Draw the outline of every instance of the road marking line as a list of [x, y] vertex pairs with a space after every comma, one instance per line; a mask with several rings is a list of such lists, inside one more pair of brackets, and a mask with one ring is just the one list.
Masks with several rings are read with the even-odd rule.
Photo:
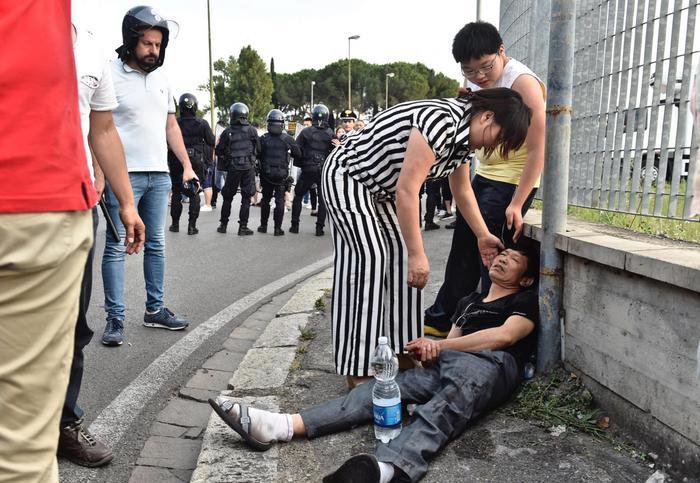
[[128, 429], [134, 422], [140, 413], [176, 369], [211, 336], [233, 319], [266, 298], [331, 265], [333, 257], [328, 257], [285, 276], [276, 281], [266, 285], [236, 301], [198, 326], [156, 358], [105, 408], [101, 411], [88, 430], [95, 435], [110, 447], [116, 447]]

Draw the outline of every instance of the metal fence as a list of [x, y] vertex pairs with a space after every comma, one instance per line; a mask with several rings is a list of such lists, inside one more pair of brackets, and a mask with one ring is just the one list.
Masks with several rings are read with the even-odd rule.
[[[693, 187], [692, 178], [697, 160], [699, 132], [695, 132], [690, 103], [698, 68], [700, 37], [697, 20], [698, 0], [579, 0], [577, 4], [572, 126], [571, 161], [569, 172], [569, 205], [672, 218], [689, 218]], [[546, 80], [549, 27], [549, 0], [501, 0], [500, 29], [509, 55], [525, 63]]]

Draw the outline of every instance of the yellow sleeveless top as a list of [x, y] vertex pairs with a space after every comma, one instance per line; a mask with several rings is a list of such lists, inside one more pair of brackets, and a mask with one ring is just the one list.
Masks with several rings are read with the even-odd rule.
[[[484, 178], [516, 185], [519, 184], [521, 175], [527, 160], [527, 145], [523, 145], [519, 150], [510, 153], [508, 158], [502, 158], [497, 150], [490, 156], [486, 157], [484, 149], [480, 149], [476, 151], [476, 157], [479, 164], [475, 172]], [[537, 79], [542, 89], [543, 97], [546, 101], [546, 87], [533, 71], [519, 61], [511, 58], [506, 64], [500, 77], [494, 87], [504, 87], [511, 88], [516, 79], [523, 74], [531, 75]], [[481, 89], [476, 85], [469, 82], [466, 85], [474, 91]], [[535, 188], [539, 187], [540, 179], [538, 178], [534, 186]]]

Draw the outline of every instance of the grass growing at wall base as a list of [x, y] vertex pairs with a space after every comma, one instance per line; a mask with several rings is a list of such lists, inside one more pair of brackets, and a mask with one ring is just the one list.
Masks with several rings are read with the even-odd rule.
[[[586, 221], [600, 223], [654, 236], [661, 236], [677, 240], [700, 243], [700, 221], [688, 221], [625, 213], [574, 206], [569, 206], [567, 213], [571, 216]], [[533, 200], [532, 208], [542, 209], [542, 200]]]

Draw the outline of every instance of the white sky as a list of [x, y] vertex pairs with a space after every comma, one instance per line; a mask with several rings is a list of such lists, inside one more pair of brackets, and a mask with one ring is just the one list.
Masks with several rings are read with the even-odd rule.
[[[347, 55], [348, 36], [358, 34], [360, 39], [352, 41], [352, 57], [379, 64], [396, 61], [421, 62], [433, 69], [457, 80], [461, 80], [459, 68], [451, 56], [451, 45], [454, 36], [462, 26], [476, 18], [476, 0], [351, 0], [345, 3], [317, 0], [211, 0], [213, 60], [237, 54], [244, 45], [251, 45], [269, 66], [270, 57], [275, 57], [275, 71], [288, 73], [307, 68], [320, 68]], [[179, 22], [180, 33], [168, 46], [164, 67], [177, 96], [186, 91], [193, 92], [198, 85], [208, 82], [208, 56], [206, 0], [72, 0], [73, 20], [78, 26], [94, 32], [109, 58], [117, 57], [113, 50], [121, 44], [121, 21], [128, 8], [142, 4], [152, 5], [163, 17]], [[498, 25], [499, 0], [482, 1], [482, 19]], [[207, 95], [196, 92], [201, 106], [209, 105]]]

